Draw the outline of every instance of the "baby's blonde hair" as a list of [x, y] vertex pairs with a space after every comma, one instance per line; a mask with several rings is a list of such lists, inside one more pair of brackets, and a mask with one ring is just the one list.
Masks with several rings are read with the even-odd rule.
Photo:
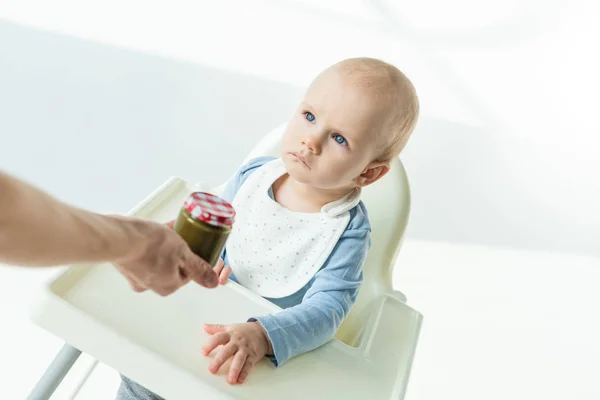
[[355, 83], [374, 92], [377, 96], [383, 96], [389, 104], [389, 119], [384, 123], [383, 132], [378, 133], [386, 137], [381, 143], [381, 152], [376, 161], [386, 162], [398, 156], [407, 143], [417, 123], [419, 112], [419, 103], [415, 88], [411, 82], [398, 68], [381, 60], [370, 58], [354, 58], [344, 60], [331, 67], [337, 70], [353, 79]]

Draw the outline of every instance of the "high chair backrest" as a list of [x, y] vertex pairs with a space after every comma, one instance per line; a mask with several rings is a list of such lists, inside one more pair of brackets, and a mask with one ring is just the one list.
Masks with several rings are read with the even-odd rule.
[[[391, 169], [387, 175], [377, 182], [367, 187], [363, 191], [362, 198], [367, 208], [372, 228], [372, 246], [364, 266], [364, 282], [354, 306], [337, 333], [336, 338], [351, 346], [357, 346], [360, 340], [362, 332], [369, 314], [369, 307], [376, 299], [385, 294], [392, 292], [392, 271], [397, 253], [400, 247], [408, 220], [410, 208], [410, 194], [408, 181], [405, 170], [398, 157], [397, 158], [392, 161]], [[250, 153], [245, 161], [262, 156], [280, 157], [280, 140], [286, 128], [286, 124], [278, 127], [265, 136]]]

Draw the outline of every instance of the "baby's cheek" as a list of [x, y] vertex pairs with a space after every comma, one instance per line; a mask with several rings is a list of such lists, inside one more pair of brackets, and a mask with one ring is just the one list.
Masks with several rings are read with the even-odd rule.
[[334, 161], [336, 162], [329, 163], [325, 166], [322, 177], [324, 182], [325, 183], [332, 186], [339, 186], [347, 183], [352, 179], [348, 178], [352, 175], [352, 166], [342, 161]]

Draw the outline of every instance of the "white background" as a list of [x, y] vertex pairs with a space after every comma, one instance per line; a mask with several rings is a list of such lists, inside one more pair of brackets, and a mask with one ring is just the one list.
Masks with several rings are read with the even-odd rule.
[[[216, 184], [227, 178], [260, 137], [291, 114], [305, 86], [323, 68], [347, 56], [373, 56], [396, 64], [413, 80], [422, 101], [422, 119], [403, 157], [412, 183], [414, 207], [397, 284], [426, 318], [409, 395], [413, 398], [492, 398], [490, 392], [517, 398], [533, 398], [546, 383], [545, 398], [599, 398], [600, 388], [590, 380], [600, 372], [596, 340], [600, 333], [594, 319], [599, 298], [590, 285], [599, 278], [600, 198], [600, 123], [598, 117], [600, 82], [598, 7], [592, 0], [514, 1], [323, 1], [265, 0], [204, 2], [179, 0], [159, 2], [108, 0], [104, 2], [0, 0], [0, 167], [34, 183], [66, 201], [101, 212], [125, 212], [172, 174]], [[5, 398], [23, 398], [60, 342], [26, 324], [26, 304], [39, 281], [49, 274], [3, 268], [0, 272], [1, 314], [5, 320], [0, 367], [3, 376], [19, 376], [1, 387]], [[438, 339], [483, 337], [472, 326], [453, 333], [444, 322], [450, 311], [457, 322], [485, 316], [466, 307], [447, 309], [447, 295], [501, 314], [527, 311], [522, 320], [533, 319], [556, 336], [556, 327], [574, 323], [566, 311], [553, 321], [538, 311], [553, 292], [565, 307], [580, 310], [578, 330], [561, 333], [561, 350], [577, 342], [581, 351], [549, 362], [541, 356], [554, 349], [551, 343], [530, 354], [530, 342], [519, 339], [521, 318], [502, 317], [509, 336], [482, 322], [476, 328], [491, 334], [489, 348], [505, 337], [511, 350], [476, 360], [491, 371], [456, 355], [482, 355], [481, 349], [466, 348], [449, 354], [451, 343]], [[501, 358], [505, 354], [526, 357], [529, 362]], [[511, 254], [505, 265], [497, 263], [498, 254]], [[489, 279], [500, 271], [507, 271], [500, 280]], [[432, 259], [432, 250], [448, 256]], [[498, 387], [513, 388], [515, 392], [502, 392]], [[525, 371], [538, 379], [524, 379]]]

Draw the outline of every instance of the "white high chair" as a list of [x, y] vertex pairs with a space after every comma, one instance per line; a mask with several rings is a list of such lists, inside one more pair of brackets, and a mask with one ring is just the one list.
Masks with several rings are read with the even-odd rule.
[[[403, 399], [417, 343], [422, 317], [418, 312], [406, 305], [404, 296], [392, 288], [391, 280], [394, 263], [407, 224], [410, 206], [410, 193], [405, 171], [400, 161], [396, 158], [388, 175], [364, 190], [363, 195], [372, 226], [372, 248], [364, 265], [364, 282], [355, 305], [340, 328], [335, 339], [318, 349], [294, 358], [276, 370], [266, 360], [255, 367], [249, 379], [242, 385], [228, 385], [222, 374], [210, 375], [207, 370], [210, 359], [202, 356], [200, 350], [207, 337], [202, 330], [202, 323], [228, 323], [245, 321], [249, 316], [278, 312], [278, 307], [233, 282], [215, 289], [209, 290], [190, 284], [168, 297], [162, 298], [151, 293], [137, 294], [131, 291], [122, 277], [110, 265], [73, 266], [51, 283], [41, 294], [31, 314], [34, 322], [65, 340], [66, 344], [40, 381], [28, 399], [48, 399], [82, 350], [167, 399], [278, 399], [284, 396], [288, 399]], [[133, 210], [130, 215], [166, 222], [176, 215], [184, 199], [191, 191], [202, 190], [219, 194], [225, 185], [210, 190], [200, 184], [193, 186], [178, 178], [172, 178]], [[271, 132], [260, 142], [246, 159], [267, 155], [277, 156], [284, 125]]]

